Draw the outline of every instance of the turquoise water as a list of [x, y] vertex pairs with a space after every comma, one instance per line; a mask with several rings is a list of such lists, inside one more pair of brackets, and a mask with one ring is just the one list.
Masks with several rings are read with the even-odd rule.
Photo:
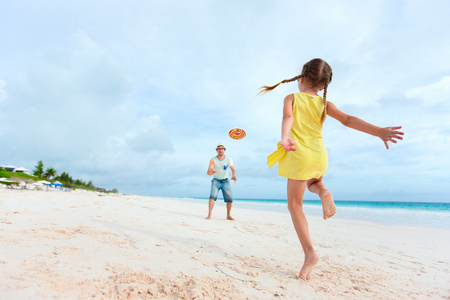
[[[450, 203], [439, 203], [417, 202], [386, 202], [364, 201], [348, 201], [336, 200], [335, 204], [339, 207], [361, 207], [372, 208], [401, 209], [416, 210], [437, 211], [450, 212]], [[282, 204], [287, 205], [287, 200], [258, 199], [236, 199], [235, 201], [251, 202], [260, 203], [265, 203]], [[304, 200], [304, 204], [321, 206], [320, 200]]]
[[[336, 200], [337, 212], [335, 216], [337, 218], [366, 221], [382, 224], [391, 225], [405, 225], [446, 229], [450, 230], [450, 203], [414, 202], [352, 201], [340, 201]], [[260, 199], [234, 199], [233, 206], [247, 209], [262, 210], [267, 210], [288, 213], [286, 200]], [[311, 215], [322, 216], [321, 204], [319, 200], [304, 200], [304, 210], [307, 215]], [[207, 202], [208, 199], [196, 198], [196, 201], [203, 201]], [[218, 199], [217, 204], [224, 202], [220, 199]]]

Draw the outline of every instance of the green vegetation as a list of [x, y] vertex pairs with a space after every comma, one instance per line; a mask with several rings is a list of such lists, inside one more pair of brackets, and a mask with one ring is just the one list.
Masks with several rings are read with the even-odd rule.
[[12, 173], [7, 171], [1, 167], [0, 168], [0, 178], [11, 178], [10, 173]]
[[9, 179], [10, 178], [14, 177], [15, 178], [26, 179], [35, 180], [33, 181], [42, 180], [35, 176], [34, 176], [19, 172], [13, 172], [5, 171], [8, 172], [10, 175]]
[[[57, 170], [53, 168], [47, 168], [44, 173], [44, 165], [41, 159], [37, 164], [32, 176], [24, 173], [18, 172], [13, 172], [7, 171], [0, 167], [0, 177], [9, 178], [15, 178], [22, 179], [28, 181], [34, 181], [47, 180], [51, 182], [59, 181], [67, 187], [75, 189], [82, 189], [99, 192], [108, 193], [118, 193], [117, 189], [108, 190], [103, 188], [95, 187], [91, 181], [87, 182], [87, 183], [82, 180], [78, 179], [73, 179], [68, 173], [64, 172], [60, 175], [57, 175]], [[53, 177], [51, 181], [50, 179]]]
[[[35, 180], [33, 176], [23, 173], [14, 173], [6, 170], [0, 167], [0, 178], [6, 178], [11, 179], [11, 178], [30, 179]], [[10, 185], [19, 184], [16, 182], [0, 182], [0, 184], [6, 185]]]
[[36, 177], [42, 178], [44, 173], [44, 166], [42, 160], [40, 160], [37, 165], [33, 173], [33, 175], [38, 176]]
[[54, 177], [58, 174], [57, 173], [56, 169], [52, 168], [48, 168], [43, 175], [44, 178], [49, 179], [52, 177]]

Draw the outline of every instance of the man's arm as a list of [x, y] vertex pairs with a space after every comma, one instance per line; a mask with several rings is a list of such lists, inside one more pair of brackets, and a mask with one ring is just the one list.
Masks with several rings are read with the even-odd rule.
[[214, 160], [212, 159], [211, 158], [207, 172], [207, 175], [213, 175], [213, 174], [218, 172], [216, 171], [214, 171], [213, 168], [215, 164], [214, 165]]
[[231, 164], [230, 168], [232, 172], [232, 176], [231, 180], [234, 180], [235, 183], [237, 181], [236, 176], [236, 171], [233, 164], [232, 166]]

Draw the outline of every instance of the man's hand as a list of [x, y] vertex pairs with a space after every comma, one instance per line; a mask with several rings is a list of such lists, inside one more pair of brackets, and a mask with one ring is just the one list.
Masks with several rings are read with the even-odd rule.
[[207, 171], [207, 175], [213, 175], [213, 174], [218, 172], [213, 170], [215, 163], [214, 165], [214, 161], [212, 158], [209, 163], [208, 169]]
[[232, 180], [234, 180], [235, 184], [237, 180], [236, 176], [233, 176], [231, 179]]
[[214, 175], [212, 174], [217, 173], [217, 171], [215, 171], [211, 168], [209, 168], [207, 172], [207, 175]]

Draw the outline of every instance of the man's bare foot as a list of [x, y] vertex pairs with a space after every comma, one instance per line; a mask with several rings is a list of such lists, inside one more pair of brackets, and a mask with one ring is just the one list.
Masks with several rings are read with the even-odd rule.
[[204, 219], [209, 219], [207, 220], [211, 219], [211, 216], [209, 216]]
[[236, 220], [230, 216], [229, 217], [228, 215], [227, 220], [234, 220], [232, 221]]
[[309, 280], [312, 272], [313, 267], [318, 263], [320, 259], [317, 253], [316, 252], [312, 252], [312, 253], [305, 257], [304, 265], [303, 266], [299, 274], [299, 277], [304, 280]]
[[319, 193], [319, 196], [321, 200], [323, 211], [323, 218], [326, 219], [330, 218], [335, 215], [336, 211], [336, 207], [331, 193], [327, 188]]

